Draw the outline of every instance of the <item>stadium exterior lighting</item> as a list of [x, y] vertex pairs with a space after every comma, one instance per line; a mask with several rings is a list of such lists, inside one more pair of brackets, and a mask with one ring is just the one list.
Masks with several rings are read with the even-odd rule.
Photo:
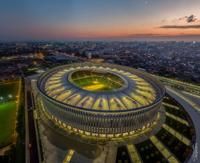
[[143, 132], [151, 128], [155, 125], [158, 118], [163, 98], [165, 94], [165, 89], [158, 81], [151, 77], [146, 73], [127, 67], [117, 65], [109, 64], [80, 63], [82, 64], [73, 64], [61, 66], [53, 69], [43, 74], [37, 82], [37, 91], [38, 93], [37, 100], [40, 111], [41, 117], [45, 117], [54, 124], [67, 132], [75, 133], [81, 136], [85, 136], [89, 138], [96, 138], [109, 140], [118, 137], [122, 138], [139, 132]]
[[8, 97], [11, 98], [13, 97], [12, 94], [9, 94]]

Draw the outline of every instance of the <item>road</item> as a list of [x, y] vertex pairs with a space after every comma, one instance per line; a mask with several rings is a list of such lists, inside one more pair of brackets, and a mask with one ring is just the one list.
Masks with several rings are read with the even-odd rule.
[[186, 92], [182, 91], [181, 93], [188, 98], [194, 102], [198, 105], [200, 106], [200, 96], [196, 95]]
[[27, 115], [26, 119], [26, 123], [28, 123], [28, 125], [26, 127], [26, 144], [27, 142], [26, 149], [26, 163], [39, 163], [39, 158], [38, 154], [37, 141], [35, 129], [34, 119], [33, 114], [33, 108], [34, 108], [32, 100], [32, 96], [30, 87], [30, 83], [27, 83], [30, 81], [26, 81], [26, 114]]
[[[167, 93], [173, 97], [184, 107], [191, 117], [193, 121], [196, 132], [196, 142], [194, 146], [194, 150], [193, 154], [189, 160], [188, 163], [199, 163], [200, 157], [200, 126], [200, 112], [197, 111], [191, 104], [192, 103], [188, 103], [186, 100], [190, 99], [179, 91], [176, 90], [174, 93], [173, 89], [167, 88]], [[191, 101], [194, 103], [199, 107], [200, 107], [196, 102], [197, 101]], [[199, 100], [200, 102], [200, 99]]]

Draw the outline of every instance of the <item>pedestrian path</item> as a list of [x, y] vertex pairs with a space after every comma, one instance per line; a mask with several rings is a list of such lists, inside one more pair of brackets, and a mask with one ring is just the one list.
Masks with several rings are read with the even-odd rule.
[[166, 148], [162, 142], [158, 140], [156, 136], [151, 136], [150, 139], [155, 146], [162, 154], [168, 161], [168, 162], [173, 163], [179, 163], [179, 162], [171, 152]]
[[189, 126], [189, 123], [185, 120], [179, 117], [174, 115], [167, 112], [166, 111], [166, 116], [167, 116], [183, 124], [187, 126]]
[[70, 163], [71, 160], [73, 156], [75, 151], [71, 149], [67, 152], [67, 153], [64, 159], [63, 163]]
[[137, 151], [136, 147], [132, 144], [128, 144], [130, 145], [127, 145], [128, 152], [132, 162], [135, 163], [142, 163], [142, 161], [138, 152]]
[[163, 124], [163, 128], [166, 130], [178, 139], [182, 142], [188, 146], [191, 144], [190, 140], [184, 136], [180, 133], [175, 130], [169, 126], [165, 124]]

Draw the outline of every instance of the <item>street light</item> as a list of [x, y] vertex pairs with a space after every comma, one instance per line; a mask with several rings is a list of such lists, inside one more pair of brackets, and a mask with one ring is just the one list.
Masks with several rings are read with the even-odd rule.
[[11, 98], [13, 97], [12, 94], [9, 94], [8, 97]]

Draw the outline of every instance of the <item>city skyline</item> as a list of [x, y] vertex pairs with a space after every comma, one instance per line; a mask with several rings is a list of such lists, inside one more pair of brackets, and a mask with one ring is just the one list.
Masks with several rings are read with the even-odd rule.
[[88, 39], [122, 39], [126, 38], [143, 39], [166, 39], [171, 38], [181, 40], [189, 39], [190, 40], [200, 40], [200, 13], [198, 9], [200, 5], [200, 1], [196, 0], [189, 1], [185, 0], [179, 0], [175, 1], [169, 0], [168, 1], [136, 0], [114, 1], [112, 0], [108, 2], [104, 0], [100, 1], [81, 0], [65, 1], [61, 0], [58, 4], [54, 1], [29, 1], [19, 0], [18, 3], [14, 3], [10, 0], [2, 0], [0, 8], [0, 19], [1, 23], [0, 32], [0, 40], [66, 40], [73, 39], [71, 40]]

